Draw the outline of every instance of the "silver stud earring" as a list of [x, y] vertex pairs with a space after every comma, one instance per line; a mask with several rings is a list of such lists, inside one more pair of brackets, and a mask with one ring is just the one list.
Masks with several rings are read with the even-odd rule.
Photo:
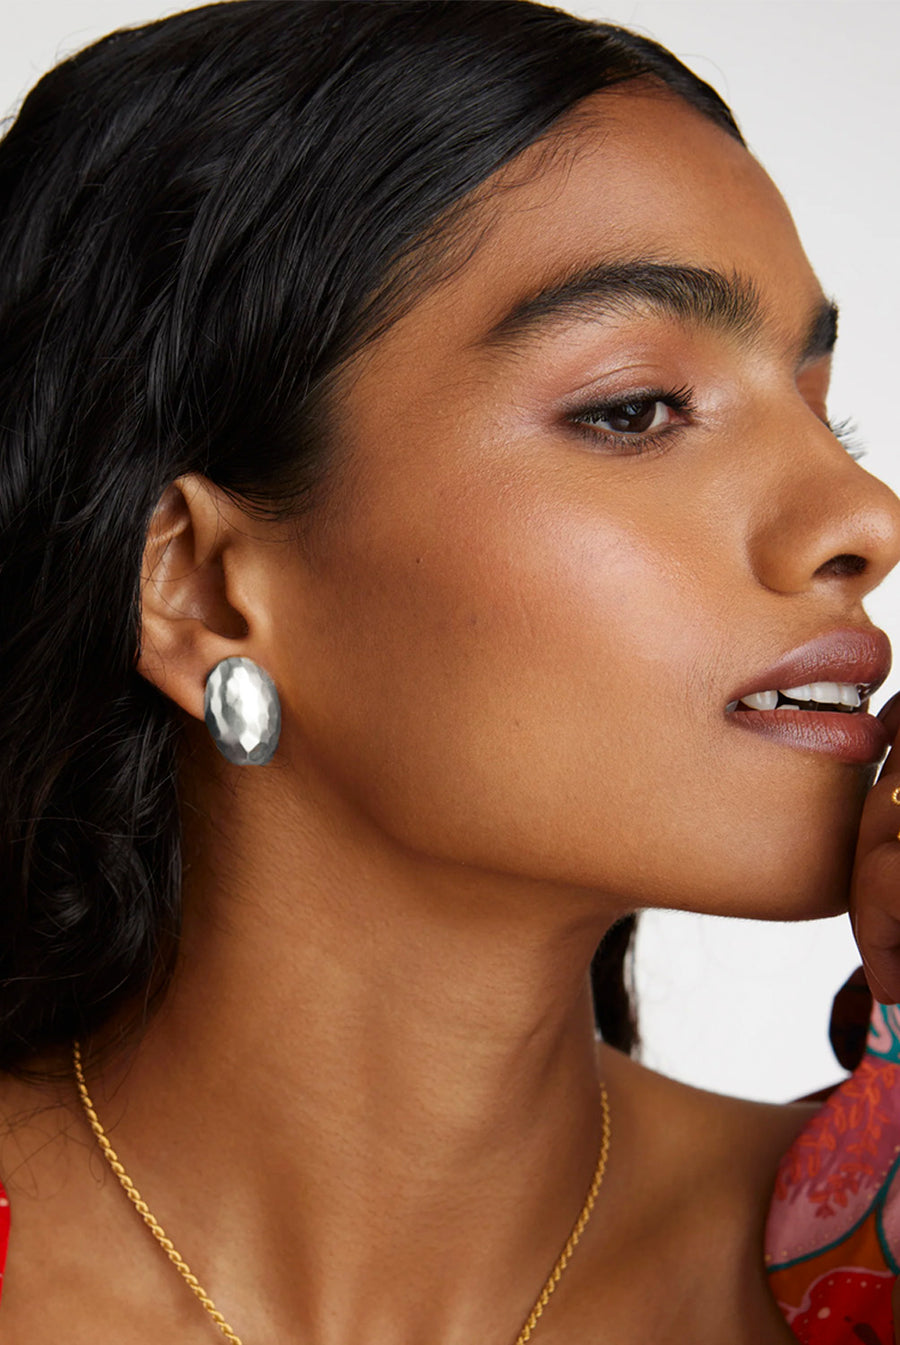
[[205, 721], [212, 737], [223, 756], [233, 764], [266, 764], [272, 757], [278, 744], [281, 725], [281, 709], [277, 688], [268, 673], [251, 659], [244, 657], [229, 657], [219, 662], [206, 677], [204, 708]]

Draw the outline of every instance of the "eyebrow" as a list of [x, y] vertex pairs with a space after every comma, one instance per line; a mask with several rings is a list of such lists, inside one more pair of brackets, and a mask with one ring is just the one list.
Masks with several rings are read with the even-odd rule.
[[[735, 270], [729, 274], [713, 269], [641, 259], [629, 260], [597, 263], [556, 278], [535, 293], [517, 302], [514, 307], [482, 336], [477, 344], [486, 348], [512, 349], [552, 328], [555, 324], [574, 321], [595, 322], [607, 315], [637, 308], [654, 310], [688, 323], [730, 334], [748, 347], [762, 335], [765, 319], [760, 293], [753, 279]], [[837, 336], [838, 306], [824, 295], [811, 314], [796, 353], [797, 368], [833, 352]]]

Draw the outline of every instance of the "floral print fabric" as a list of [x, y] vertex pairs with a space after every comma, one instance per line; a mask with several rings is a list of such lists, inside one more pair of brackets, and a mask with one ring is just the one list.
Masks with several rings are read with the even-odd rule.
[[873, 1003], [865, 1052], [858, 1066], [828, 1097], [821, 1109], [811, 1118], [781, 1161], [768, 1217], [765, 1255], [771, 1289], [796, 1337], [806, 1345], [894, 1345], [892, 1291], [900, 1265], [900, 1007]]

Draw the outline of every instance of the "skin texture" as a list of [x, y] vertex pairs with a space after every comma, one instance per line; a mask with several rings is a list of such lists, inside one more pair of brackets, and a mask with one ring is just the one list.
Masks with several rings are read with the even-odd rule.
[[[527, 151], [476, 255], [349, 369], [340, 405], [337, 489], [300, 546], [288, 529], [252, 521], [202, 478], [184, 478], [166, 491], [146, 543], [141, 670], [184, 711], [185, 926], [181, 970], [140, 1044], [89, 1080], [97, 1107], [131, 1176], [246, 1345], [287, 1340], [310, 1345], [441, 1345], [514, 1340], [579, 1211], [600, 1147], [599, 1078], [609, 1083], [613, 1148], [595, 1214], [534, 1338], [541, 1342], [790, 1342], [762, 1275], [762, 1231], [777, 1160], [812, 1109], [738, 1102], [675, 1084], [594, 1041], [585, 970], [603, 930], [625, 910], [654, 905], [761, 918], [806, 918], [847, 909], [862, 807], [876, 772], [739, 731], [723, 715], [735, 685], [814, 635], [867, 621], [861, 602], [900, 559], [900, 499], [850, 458], [825, 425], [829, 359], [794, 370], [794, 350], [822, 293], [779, 193], [748, 151], [674, 97], [629, 86], [585, 101], [568, 124], [564, 153], [530, 177]], [[4, 1310], [11, 1341], [206, 1341], [212, 1328], [103, 1169], [69, 1087], [51, 1090], [36, 1113], [33, 1088], [5, 1085], [10, 1132], [0, 1154], [15, 1217]], [[728, 337], [640, 311], [566, 325], [515, 350], [484, 350], [477, 341], [515, 301], [562, 268], [639, 253], [752, 276], [767, 320], [752, 354]], [[280, 690], [284, 728], [276, 757], [266, 769], [238, 769], [221, 759], [202, 724], [205, 675], [222, 657], [246, 654], [267, 668]], [[583, 435], [567, 416], [655, 382], [696, 389], [690, 425], [643, 456]], [[90, 1230], [90, 1241], [53, 1236], [58, 1228]]]

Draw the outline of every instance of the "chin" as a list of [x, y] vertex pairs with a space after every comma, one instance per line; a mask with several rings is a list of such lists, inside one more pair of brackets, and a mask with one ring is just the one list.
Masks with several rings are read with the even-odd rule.
[[[806, 833], [792, 844], [773, 845], [768, 850], [761, 844], [748, 844], [746, 849], [732, 854], [727, 876], [720, 865], [707, 872], [702, 883], [680, 893], [685, 908], [700, 913], [758, 920], [783, 921], [815, 920], [846, 914], [849, 906], [857, 834], [855, 829], [843, 838]], [[670, 905], [681, 904], [676, 896]]]
[[760, 872], [752, 890], [759, 897], [757, 918], [784, 920], [822, 919], [846, 913], [849, 907], [861, 809], [845, 805], [831, 810], [831, 814], [790, 831], [783, 832], [768, 853], [760, 846], [752, 863]]
[[849, 887], [839, 892], [824, 895], [819, 892], [812, 894], [805, 899], [786, 900], [780, 908], [769, 913], [761, 914], [757, 918], [789, 922], [823, 919], [847, 914], [849, 907]]
[[744, 908], [733, 912], [741, 917], [778, 921], [798, 921], [822, 919], [846, 914], [849, 908], [852, 853], [843, 863], [839, 856], [829, 865], [816, 864], [815, 868], [798, 874], [793, 885], [785, 884], [785, 875], [771, 885], [767, 893], [761, 894], [751, 909]]

